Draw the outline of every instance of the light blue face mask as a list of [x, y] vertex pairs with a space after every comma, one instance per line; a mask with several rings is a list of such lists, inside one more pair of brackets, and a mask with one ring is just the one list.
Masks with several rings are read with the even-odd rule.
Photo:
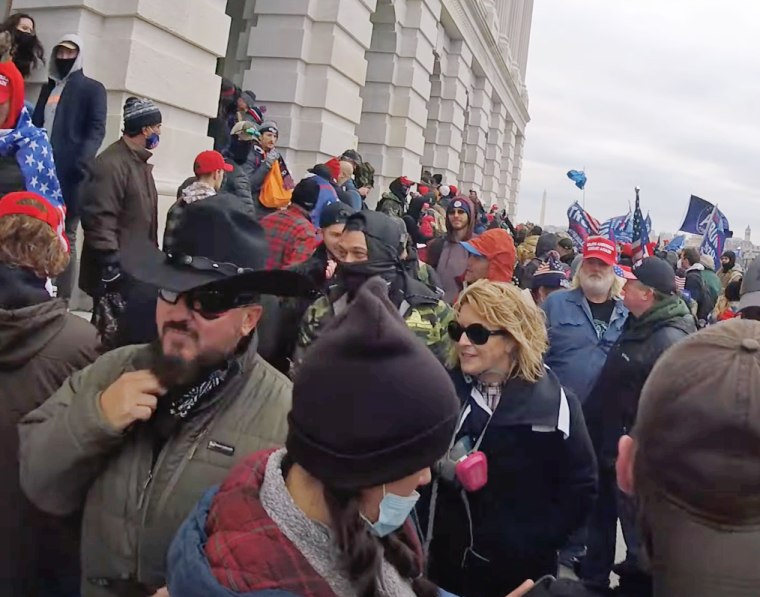
[[367, 522], [379, 537], [384, 537], [402, 527], [414, 508], [421, 495], [416, 491], [409, 496], [405, 497], [396, 495], [391, 493], [386, 493], [385, 486], [383, 486], [383, 490], [384, 496], [379, 505], [379, 517], [377, 522], [373, 523], [365, 518]]

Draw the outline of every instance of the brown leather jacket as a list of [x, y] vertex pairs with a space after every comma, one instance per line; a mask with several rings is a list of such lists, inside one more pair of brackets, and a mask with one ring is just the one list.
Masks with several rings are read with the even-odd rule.
[[101, 273], [106, 262], [118, 265], [126, 241], [137, 242], [144, 240], [157, 245], [157, 212], [158, 196], [152, 172], [153, 166], [146, 161], [153, 155], [147, 149], [138, 147], [122, 138], [105, 149], [87, 168], [85, 179], [80, 188], [80, 207], [84, 237], [79, 284], [82, 290], [92, 296], [101, 294]]

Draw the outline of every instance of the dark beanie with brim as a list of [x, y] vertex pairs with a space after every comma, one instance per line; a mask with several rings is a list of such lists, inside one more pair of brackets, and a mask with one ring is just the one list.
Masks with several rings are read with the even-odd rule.
[[328, 487], [356, 490], [377, 486], [399, 480], [431, 466], [445, 454], [453, 435], [459, 411], [459, 401], [449, 375], [425, 344], [410, 331], [387, 295], [387, 283], [377, 276], [364, 283], [354, 299], [342, 313], [332, 320], [309, 350], [294, 380], [292, 409], [288, 417], [289, 429], [286, 446], [291, 459]]

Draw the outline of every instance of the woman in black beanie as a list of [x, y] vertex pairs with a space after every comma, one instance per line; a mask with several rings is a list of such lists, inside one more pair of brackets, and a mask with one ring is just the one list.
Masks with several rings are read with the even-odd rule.
[[445, 453], [458, 417], [459, 405], [448, 374], [422, 342], [409, 331], [387, 296], [386, 284], [378, 277], [364, 284], [346, 310], [334, 319], [303, 363], [295, 380], [286, 449], [256, 453], [235, 468], [220, 488], [207, 495], [179, 532], [168, 555], [170, 594], [185, 597], [211, 597], [231, 594], [249, 595], [257, 591], [275, 589], [303, 596], [355, 595], [360, 596], [436, 597], [440, 590], [424, 578], [421, 545], [409, 516], [419, 496], [415, 490], [431, 480], [431, 466]]

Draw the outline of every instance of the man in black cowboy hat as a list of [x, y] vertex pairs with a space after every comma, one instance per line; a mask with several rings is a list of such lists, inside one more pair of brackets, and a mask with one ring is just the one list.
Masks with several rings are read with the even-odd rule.
[[236, 198], [221, 195], [212, 200], [187, 205], [170, 251], [165, 254], [152, 247], [133, 252], [135, 261], [122, 263], [132, 275], [161, 289], [155, 313], [159, 339], [150, 345], [130, 346], [107, 353], [89, 367], [72, 375], [50, 399], [20, 423], [22, 486], [31, 500], [43, 510], [59, 516], [84, 510], [82, 533], [82, 595], [86, 597], [149, 595], [165, 585], [165, 551], [180, 524], [206, 489], [222, 480], [238, 459], [256, 450], [284, 443], [291, 400], [291, 383], [258, 356], [254, 332], [261, 317], [260, 293], [294, 295], [304, 291], [305, 279], [293, 272], [262, 270], [268, 252], [263, 231]]

